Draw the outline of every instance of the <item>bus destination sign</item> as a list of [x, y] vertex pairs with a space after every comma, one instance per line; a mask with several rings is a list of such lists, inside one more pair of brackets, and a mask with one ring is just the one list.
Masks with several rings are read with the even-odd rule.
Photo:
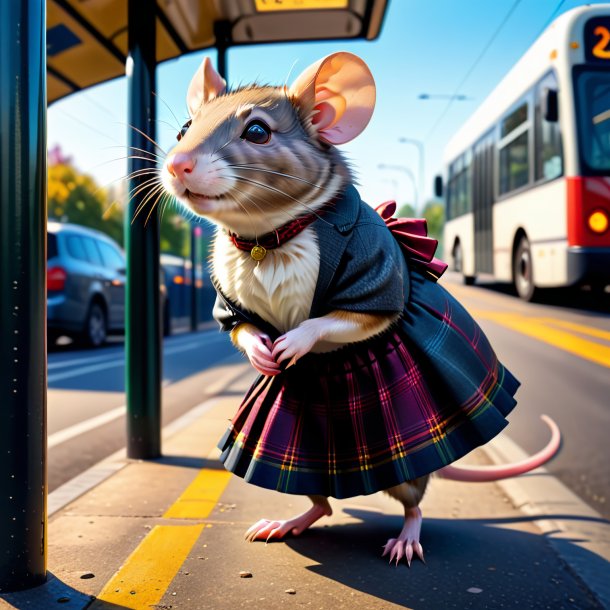
[[610, 64], [610, 17], [605, 16], [603, 17], [596, 17], [591, 19], [586, 22], [584, 32], [586, 62]]

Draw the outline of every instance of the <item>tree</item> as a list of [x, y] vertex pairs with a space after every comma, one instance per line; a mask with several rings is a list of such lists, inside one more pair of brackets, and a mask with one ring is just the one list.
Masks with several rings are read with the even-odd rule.
[[423, 217], [427, 220], [428, 230], [430, 235], [438, 239], [442, 237], [444, 225], [444, 205], [439, 201], [428, 201], [423, 212]]
[[48, 212], [49, 218], [63, 222], [71, 222], [102, 231], [121, 243], [123, 242], [123, 213], [121, 207], [108, 202], [107, 192], [98, 186], [92, 177], [81, 173], [73, 166], [67, 162], [60, 162], [48, 167]]
[[415, 217], [415, 211], [412, 205], [407, 203], [402, 205], [397, 211], [395, 215], [398, 218], [411, 218]]
[[[124, 211], [128, 197], [126, 180], [110, 188], [101, 188], [91, 176], [79, 172], [70, 158], [63, 155], [60, 148], [56, 146], [50, 150], [48, 174], [48, 215], [50, 220], [74, 223], [104, 232], [122, 245], [124, 241]], [[160, 231], [161, 251], [185, 257], [189, 255], [190, 242], [188, 229], [189, 225], [170, 202], [162, 215]], [[150, 210], [147, 203], [147, 208], [141, 212], [147, 215]]]

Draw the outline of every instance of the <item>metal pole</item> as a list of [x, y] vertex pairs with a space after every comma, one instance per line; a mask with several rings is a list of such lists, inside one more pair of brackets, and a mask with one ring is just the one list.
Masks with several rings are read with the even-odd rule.
[[[159, 457], [161, 453], [161, 337], [159, 243], [159, 222], [156, 210], [151, 210], [155, 202], [154, 196], [145, 204], [148, 189], [144, 190], [132, 198], [127, 206], [125, 222], [125, 245], [127, 260], [126, 321], [125, 334], [126, 356], [127, 452], [129, 457], [143, 459]], [[141, 132], [155, 140], [155, 102], [156, 34], [155, 11], [150, 9], [149, 0], [128, 0], [128, 58], [127, 62], [129, 145], [156, 154], [155, 147]], [[155, 165], [141, 159], [129, 159], [129, 173]], [[129, 180], [129, 192], [135, 192], [147, 177], [140, 177]], [[143, 208], [135, 215], [141, 203]]]
[[[424, 186], [425, 178], [425, 151], [423, 142], [420, 140], [404, 137], [399, 138], [399, 142], [404, 143], [413, 144], [418, 149], [419, 155], [419, 192], [423, 199], [425, 184]], [[415, 211], [419, 213], [420, 209]]]
[[38, 586], [46, 579], [46, 234], [46, 57], [45, 0], [0, 1], [0, 375], [0, 593]]
[[[191, 224], [190, 231], [190, 256], [192, 275], [192, 280], [190, 294], [190, 328], [193, 333], [198, 330], [198, 302], [196, 280], [196, 271], [198, 262], [197, 233], [197, 227]], [[230, 43], [230, 23], [222, 21], [215, 23], [214, 28], [217, 52], [217, 71], [227, 82], [227, 50]]]
[[190, 323], [191, 331], [194, 332], [198, 330], [198, 305], [196, 281], [196, 273], [198, 257], [198, 250], [197, 246], [198, 242], [197, 235], [197, 226], [191, 224], [190, 231], [190, 249], [191, 271], [190, 308]]

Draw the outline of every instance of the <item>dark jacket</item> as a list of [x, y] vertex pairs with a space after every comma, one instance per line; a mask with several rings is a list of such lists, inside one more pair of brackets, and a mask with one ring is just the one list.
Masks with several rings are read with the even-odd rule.
[[[335, 310], [372, 313], [398, 314], [402, 312], [409, 294], [409, 275], [404, 257], [399, 246], [379, 214], [361, 200], [357, 190], [350, 185], [331, 211], [326, 213], [312, 224], [317, 236], [320, 255], [320, 268], [309, 318], [321, 317]], [[215, 283], [218, 294], [213, 313], [222, 330], [229, 331], [242, 322], [252, 323], [275, 339], [279, 334], [277, 330], [252, 312], [243, 309], [223, 296], [216, 281]]]

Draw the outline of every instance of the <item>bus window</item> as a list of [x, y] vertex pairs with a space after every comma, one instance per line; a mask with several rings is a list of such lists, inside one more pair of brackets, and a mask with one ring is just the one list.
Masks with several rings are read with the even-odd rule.
[[501, 121], [501, 139], [498, 145], [499, 151], [499, 191], [502, 195], [529, 184], [529, 138], [528, 103], [524, 102]]
[[588, 70], [578, 74], [576, 83], [579, 133], [580, 137], [581, 155], [585, 165], [584, 173], [590, 173], [607, 174], [610, 169], [610, 74], [606, 71]]
[[472, 151], [468, 150], [452, 163], [449, 168], [449, 176], [447, 188], [447, 218], [454, 218], [463, 215], [472, 211], [471, 165], [472, 161]]
[[551, 180], [562, 175], [563, 171], [562, 145], [559, 121], [551, 122], [544, 119], [544, 109], [542, 105], [545, 98], [545, 90], [557, 90], [558, 86], [556, 77], [554, 73], [550, 73], [540, 81], [536, 88], [535, 125], [535, 181], [542, 181]]

